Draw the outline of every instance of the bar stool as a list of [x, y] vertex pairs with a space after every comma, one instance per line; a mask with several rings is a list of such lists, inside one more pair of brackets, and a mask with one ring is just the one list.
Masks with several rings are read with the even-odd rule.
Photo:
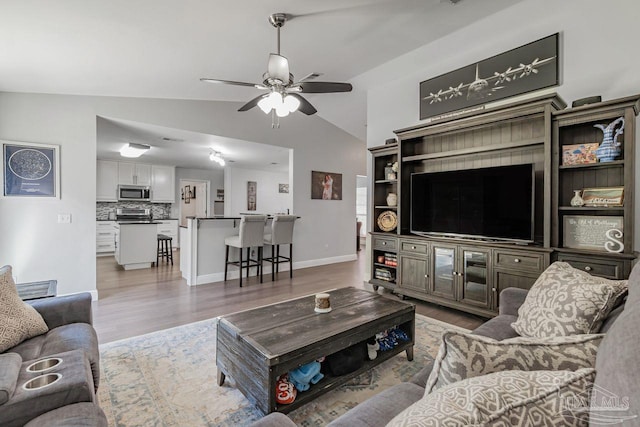
[[[246, 215], [241, 217], [239, 228], [239, 235], [225, 238], [226, 251], [225, 256], [225, 271], [224, 280], [227, 280], [228, 265], [234, 265], [239, 267], [239, 279], [240, 287], [242, 287], [242, 269], [246, 267], [246, 276], [248, 279], [250, 268], [255, 266], [260, 277], [260, 283], [263, 282], [262, 264], [264, 227], [266, 222], [266, 215]], [[239, 249], [239, 261], [229, 261], [229, 247], [234, 247]], [[258, 259], [250, 259], [250, 247], [258, 247]], [[247, 259], [243, 261], [243, 249], [246, 249]]]
[[162, 234], [157, 234], [157, 252], [156, 267], [160, 259], [165, 260], [173, 265], [172, 241], [172, 237]]
[[[272, 220], [271, 233], [264, 236], [264, 245], [271, 245], [271, 256], [262, 259], [271, 263], [272, 282], [275, 278], [275, 273], [279, 271], [279, 264], [285, 262], [289, 262], [289, 275], [291, 279], [293, 273], [292, 262], [292, 245], [294, 224], [297, 217], [293, 215], [275, 215]], [[280, 256], [280, 245], [289, 244], [289, 257]]]

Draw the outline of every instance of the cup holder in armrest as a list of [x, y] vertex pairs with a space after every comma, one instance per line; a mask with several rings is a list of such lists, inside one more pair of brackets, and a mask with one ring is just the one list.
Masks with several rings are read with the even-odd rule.
[[53, 384], [61, 379], [62, 375], [58, 373], [50, 373], [44, 375], [38, 376], [30, 380], [23, 384], [23, 389], [28, 391], [31, 390], [37, 390], [48, 386]]
[[26, 371], [31, 373], [42, 372], [46, 371], [55, 367], [62, 363], [62, 359], [58, 358], [48, 358], [33, 363], [29, 365], [26, 369]]

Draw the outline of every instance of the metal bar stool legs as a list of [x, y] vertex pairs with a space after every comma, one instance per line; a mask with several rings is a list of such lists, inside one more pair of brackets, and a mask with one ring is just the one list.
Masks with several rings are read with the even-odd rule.
[[[293, 230], [295, 221], [298, 217], [291, 215], [275, 215], [272, 222], [271, 233], [264, 236], [264, 244], [271, 247], [271, 256], [262, 258], [266, 261], [271, 262], [272, 281], [275, 281], [276, 273], [279, 273], [279, 264], [285, 262], [289, 261], [289, 277], [293, 278], [293, 268], [292, 264], [293, 252]], [[287, 257], [280, 254], [280, 245], [289, 244], [289, 256]]]
[[[263, 280], [263, 270], [262, 266], [263, 260], [263, 252], [262, 248], [264, 229], [264, 225], [267, 217], [263, 215], [246, 215], [241, 218], [238, 235], [225, 238], [225, 281], [227, 280], [228, 272], [228, 265], [234, 265], [238, 267], [239, 271], [239, 286], [242, 287], [243, 283], [243, 269], [246, 269], [246, 278], [249, 278], [251, 266], [257, 268], [256, 275], [258, 275], [262, 284]], [[239, 261], [229, 261], [229, 255], [230, 247], [238, 248], [239, 252]], [[251, 258], [251, 247], [257, 248], [257, 259]], [[246, 248], [246, 260], [243, 256]]]

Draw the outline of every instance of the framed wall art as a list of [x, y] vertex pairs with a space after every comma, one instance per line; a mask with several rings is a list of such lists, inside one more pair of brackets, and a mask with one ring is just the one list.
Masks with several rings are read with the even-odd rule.
[[3, 187], [3, 197], [27, 197], [60, 198], [60, 173], [59, 146], [55, 145], [2, 141], [3, 161], [2, 175]]
[[563, 241], [564, 247], [569, 248], [592, 250], [607, 252], [622, 252], [624, 247], [622, 240], [623, 234], [623, 216], [578, 216], [568, 215], [563, 217]]
[[289, 193], [289, 184], [279, 184], [279, 193]]
[[420, 105], [420, 120], [428, 118], [437, 119], [439, 115], [456, 111], [465, 110], [490, 102], [557, 85], [559, 81], [558, 52], [559, 33], [549, 36], [431, 79], [421, 82], [419, 87]]
[[338, 173], [315, 171], [311, 171], [311, 199], [332, 200], [342, 200], [342, 174]]
[[247, 181], [247, 210], [252, 211], [257, 211], [257, 182], [253, 181]]

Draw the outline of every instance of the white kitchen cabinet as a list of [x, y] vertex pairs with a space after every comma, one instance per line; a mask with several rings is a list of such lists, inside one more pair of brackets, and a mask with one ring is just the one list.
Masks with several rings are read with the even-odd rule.
[[156, 262], [157, 252], [157, 248], [156, 244], [157, 238], [157, 229], [153, 223], [120, 223], [116, 225], [116, 243], [115, 260], [126, 270], [145, 268], [151, 267], [152, 263]]
[[171, 166], [167, 166], [151, 165], [151, 201], [159, 203], [175, 203], [175, 168]]
[[96, 254], [104, 254], [113, 253], [115, 250], [115, 236], [116, 228], [115, 230], [116, 222], [114, 221], [97, 221], [96, 226]]
[[96, 199], [100, 202], [113, 202], [117, 201], [118, 171], [118, 162], [114, 161], [97, 160], [97, 188]]
[[151, 186], [151, 165], [146, 164], [123, 162], [118, 162], [118, 184], [123, 185], [134, 185]]
[[157, 231], [158, 234], [163, 234], [173, 238], [172, 243], [172, 247], [175, 251], [179, 246], [178, 237], [178, 220], [159, 220], [155, 221], [158, 222]]

